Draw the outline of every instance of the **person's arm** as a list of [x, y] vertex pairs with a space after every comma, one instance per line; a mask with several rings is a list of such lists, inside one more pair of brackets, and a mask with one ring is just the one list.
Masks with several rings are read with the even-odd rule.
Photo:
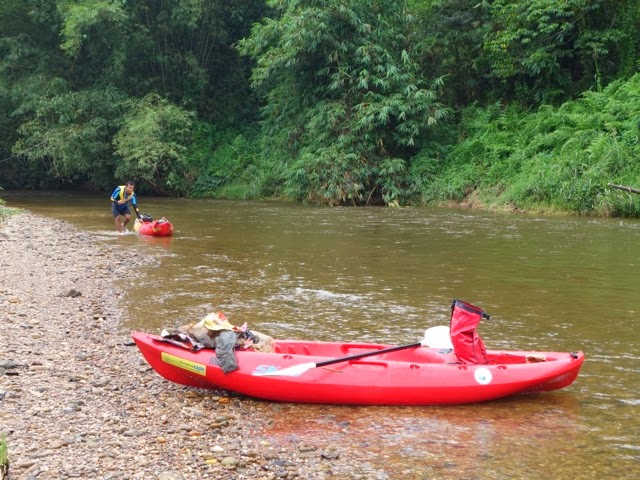
[[134, 209], [136, 215], [138, 219], [141, 219], [141, 217], [137, 204], [137, 198], [135, 193], [134, 193], [131, 198], [131, 202]]
[[127, 198], [120, 199], [120, 187], [116, 187], [114, 191], [111, 196], [111, 201], [118, 205], [118, 206], [126, 204], [131, 200], [131, 197]]

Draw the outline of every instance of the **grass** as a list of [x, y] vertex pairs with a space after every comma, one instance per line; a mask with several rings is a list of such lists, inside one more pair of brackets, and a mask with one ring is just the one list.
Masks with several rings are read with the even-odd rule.
[[9, 469], [8, 448], [5, 435], [0, 438], [0, 480], [8, 478]]
[[1, 225], [11, 216], [22, 212], [22, 210], [21, 209], [5, 207], [3, 204], [1, 198], [0, 200], [0, 225]]

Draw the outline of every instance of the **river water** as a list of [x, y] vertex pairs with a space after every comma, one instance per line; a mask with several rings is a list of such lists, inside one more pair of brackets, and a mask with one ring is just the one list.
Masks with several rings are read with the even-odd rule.
[[377, 479], [640, 478], [640, 333], [637, 325], [640, 314], [640, 220], [631, 220], [501, 214], [437, 208], [317, 208], [277, 202], [237, 202], [179, 199], [140, 198], [141, 211], [157, 218], [165, 215], [175, 226], [175, 236], [166, 239], [116, 235], [107, 195], [101, 197], [62, 193], [36, 194], [1, 192], [7, 204], [67, 221], [105, 241], [121, 244], [124, 257], [148, 252], [159, 258], [159, 266], [149, 267], [126, 291], [125, 299], [131, 321], [122, 329], [154, 331], [197, 321], [209, 312], [223, 310], [234, 325], [244, 324], [274, 337], [409, 344], [419, 340], [427, 327], [448, 324], [451, 299], [458, 298], [479, 306], [493, 316], [479, 330], [488, 348], [553, 351], [584, 351], [587, 359], [575, 384], [563, 390], [482, 404], [448, 407], [368, 407], [256, 403], [257, 408], [273, 418], [272, 441], [360, 446], [360, 462], [368, 462]]

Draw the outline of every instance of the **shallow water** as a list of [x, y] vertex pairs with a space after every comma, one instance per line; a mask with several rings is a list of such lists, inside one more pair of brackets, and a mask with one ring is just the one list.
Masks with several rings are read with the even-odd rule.
[[1, 192], [8, 204], [71, 222], [106, 242], [121, 243], [124, 256], [145, 252], [159, 256], [160, 266], [147, 269], [135, 284], [124, 285], [131, 321], [123, 329], [157, 330], [199, 320], [210, 311], [223, 310], [234, 324], [248, 323], [250, 327], [276, 337], [406, 344], [420, 339], [428, 326], [447, 324], [451, 299], [459, 298], [478, 305], [493, 316], [479, 328], [488, 347], [556, 351], [584, 350], [587, 359], [575, 384], [559, 392], [517, 397], [487, 404], [450, 407], [354, 407], [255, 403], [275, 420], [271, 435], [274, 441], [361, 446], [361, 461], [370, 463], [380, 478], [633, 478], [640, 475], [640, 462], [639, 317], [640, 221], [632, 220], [507, 215], [444, 209], [315, 208], [272, 202], [241, 202], [140, 198], [141, 210], [157, 218], [164, 215], [174, 223], [175, 237], [164, 239], [115, 234], [107, 198], [56, 193], [43, 195]]

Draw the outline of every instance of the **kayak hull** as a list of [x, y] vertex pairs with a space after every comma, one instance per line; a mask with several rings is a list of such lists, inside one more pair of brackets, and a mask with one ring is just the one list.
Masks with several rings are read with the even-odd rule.
[[137, 220], [134, 226], [134, 230], [140, 235], [145, 236], [154, 236], [163, 237], [172, 236], [174, 229], [172, 224], [167, 220], [158, 220], [150, 222], [138, 222]]
[[[132, 337], [146, 360], [159, 375], [172, 382], [196, 388], [231, 391], [248, 396], [272, 401], [302, 403], [378, 405], [439, 405], [484, 402], [519, 394], [551, 391], [569, 386], [577, 377], [584, 360], [583, 353], [491, 351], [487, 354], [493, 361], [486, 365], [462, 365], [449, 349], [440, 350], [432, 348], [417, 347], [309, 369], [296, 376], [282, 375], [257, 375], [303, 364], [312, 363], [388, 348], [388, 344], [282, 341], [275, 341], [275, 353], [240, 350], [235, 352], [240, 369], [225, 374], [217, 364], [215, 350], [205, 349], [194, 352], [188, 349], [158, 340], [156, 336], [134, 331]], [[546, 361], [526, 363], [526, 358], [543, 354]]]

